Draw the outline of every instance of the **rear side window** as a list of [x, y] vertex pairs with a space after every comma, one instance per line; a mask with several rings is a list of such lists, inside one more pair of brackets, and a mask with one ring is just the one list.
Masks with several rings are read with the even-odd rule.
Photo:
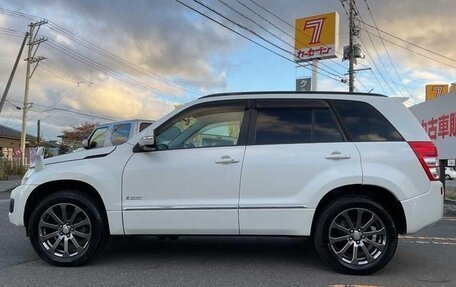
[[257, 116], [255, 139], [255, 144], [278, 144], [307, 143], [311, 142], [312, 109], [298, 109], [282, 108], [280, 109], [271, 109], [259, 110]]
[[315, 109], [314, 112], [313, 140], [313, 142], [342, 142], [343, 138], [338, 126], [333, 115], [329, 109]]
[[151, 123], [146, 122], [142, 122], [141, 124], [140, 122], [139, 131], [140, 132], [144, 130], [144, 129], [151, 125]]
[[124, 143], [128, 141], [130, 135], [131, 125], [130, 123], [126, 123], [122, 124], [114, 125], [111, 135], [111, 141], [113, 145], [119, 145]]
[[392, 125], [382, 114], [369, 104], [355, 101], [351, 101], [333, 100], [332, 103], [344, 127], [348, 137], [351, 141], [358, 142], [394, 141], [403, 141], [402, 137]]
[[289, 108], [281, 108], [279, 109], [263, 109], [258, 110], [255, 137], [255, 144], [289, 144], [300, 143], [323, 142], [342, 142], [343, 138], [336, 122], [331, 112], [328, 108], [305, 109]]

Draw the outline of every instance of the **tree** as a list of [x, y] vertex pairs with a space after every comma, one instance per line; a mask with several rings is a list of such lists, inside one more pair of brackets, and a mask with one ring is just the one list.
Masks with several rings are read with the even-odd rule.
[[[61, 146], [68, 146], [70, 150], [74, 150], [78, 148], [82, 147], [82, 140], [86, 139], [91, 133], [98, 124], [99, 123], [94, 123], [86, 122], [79, 125], [75, 126], [70, 129], [63, 131], [62, 140]], [[66, 148], [62, 148], [62, 152], [66, 152]], [[59, 152], [60, 154], [60, 149]]]

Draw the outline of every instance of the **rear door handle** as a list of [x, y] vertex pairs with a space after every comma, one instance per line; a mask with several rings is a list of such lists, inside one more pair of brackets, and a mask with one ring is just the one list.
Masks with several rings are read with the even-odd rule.
[[343, 154], [340, 152], [337, 151], [333, 152], [329, 155], [328, 155], [324, 158], [328, 159], [333, 160], [350, 159], [352, 157], [349, 155]]
[[217, 164], [228, 164], [237, 163], [240, 161], [235, 159], [234, 159], [229, 156], [222, 156], [222, 157], [214, 162]]

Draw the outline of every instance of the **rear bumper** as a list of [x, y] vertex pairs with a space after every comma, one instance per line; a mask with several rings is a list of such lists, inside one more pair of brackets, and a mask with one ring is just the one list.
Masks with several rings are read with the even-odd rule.
[[441, 219], [443, 215], [443, 207], [444, 197], [442, 193], [442, 184], [437, 181], [432, 181], [428, 192], [424, 194], [405, 200], [401, 201], [405, 214], [407, 225], [407, 233], [413, 233]]
[[10, 222], [18, 226], [24, 226], [24, 212], [26, 201], [28, 196], [31, 192], [36, 186], [34, 185], [20, 185], [13, 190], [10, 197], [10, 200], [14, 200], [14, 205], [12, 209], [10, 206], [10, 210], [14, 211], [8, 214]]

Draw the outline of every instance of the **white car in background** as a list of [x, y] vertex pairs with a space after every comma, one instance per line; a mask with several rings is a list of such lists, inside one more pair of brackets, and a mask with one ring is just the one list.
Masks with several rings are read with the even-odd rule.
[[135, 120], [118, 121], [100, 125], [95, 128], [87, 139], [83, 141], [83, 145], [85, 149], [90, 149], [102, 147], [114, 146], [122, 144], [126, 142], [131, 138], [142, 131], [153, 123], [154, 121], [149, 120], [133, 119]]
[[455, 172], [454, 168], [450, 167], [445, 167], [445, 179], [447, 180], [451, 180], [456, 178], [456, 170]]

